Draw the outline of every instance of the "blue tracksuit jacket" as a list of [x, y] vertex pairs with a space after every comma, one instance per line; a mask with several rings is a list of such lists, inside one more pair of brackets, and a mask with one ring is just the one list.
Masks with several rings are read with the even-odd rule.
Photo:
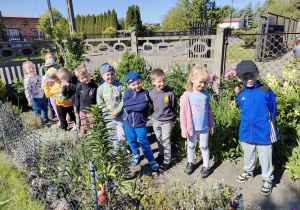
[[142, 89], [138, 92], [134, 91], [130, 89], [124, 92], [123, 103], [124, 111], [122, 116], [123, 118], [124, 124], [132, 128], [137, 128], [141, 127], [146, 126], [147, 119], [148, 115], [147, 110], [148, 109], [149, 93], [147, 90]]
[[241, 108], [241, 124], [239, 130], [239, 137], [240, 141], [250, 143], [260, 144], [265, 145], [271, 144], [270, 137], [269, 111], [269, 109], [274, 119], [276, 115], [276, 101], [274, 93], [270, 87], [261, 85], [261, 84], [258, 80], [258, 84], [256, 86], [249, 88], [245, 86], [243, 90], [239, 94], [237, 99], [238, 103]]

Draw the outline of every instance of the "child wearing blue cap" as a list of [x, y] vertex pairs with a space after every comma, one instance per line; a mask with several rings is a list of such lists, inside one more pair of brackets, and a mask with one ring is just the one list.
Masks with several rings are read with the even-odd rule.
[[138, 165], [140, 158], [140, 153], [138, 144], [137, 140], [138, 138], [142, 150], [146, 159], [148, 160], [152, 170], [156, 172], [159, 168], [158, 165], [154, 159], [153, 153], [150, 145], [147, 139], [147, 135], [146, 124], [148, 115], [147, 111], [149, 99], [149, 91], [142, 89], [142, 83], [143, 79], [138, 72], [132, 71], [127, 74], [125, 78], [127, 84], [130, 89], [125, 92], [123, 100], [123, 104], [124, 108], [123, 118], [125, 126], [125, 130], [127, 135], [127, 139], [130, 146], [133, 154], [132, 165]]
[[124, 86], [118, 81], [114, 80], [115, 76], [115, 71], [113, 66], [105, 62], [100, 69], [101, 77], [105, 82], [100, 85], [97, 90], [97, 95], [96, 97], [97, 103], [102, 109], [105, 115], [105, 120], [108, 122], [107, 125], [112, 131], [112, 144], [116, 147], [119, 141], [123, 141], [126, 142], [126, 136], [124, 128], [124, 125], [122, 117], [123, 109], [123, 98], [125, 91]]

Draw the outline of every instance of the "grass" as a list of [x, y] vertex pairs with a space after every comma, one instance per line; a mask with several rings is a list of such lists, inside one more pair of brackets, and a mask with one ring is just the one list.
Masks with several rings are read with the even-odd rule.
[[[13, 61], [17, 61], [24, 60], [28, 60], [27, 57], [21, 56], [22, 55], [18, 55], [16, 56], [10, 60]], [[32, 56], [30, 56], [30, 59], [41, 59], [43, 56], [39, 53], [40, 54], [36, 54]], [[0, 63], [7, 62], [7, 60], [2, 58], [0, 58]]]
[[242, 60], [254, 60], [255, 54], [255, 49], [244, 49], [242, 46], [242, 44], [230, 44], [232, 45], [228, 45], [227, 52], [226, 64], [227, 63], [234, 63], [239, 62]]
[[[21, 172], [14, 168], [13, 163], [9, 161], [7, 157], [3, 151], [0, 151], [0, 209], [3, 210], [17, 209], [30, 210], [36, 210], [45, 209], [45, 206], [40, 202], [30, 197], [27, 188], [28, 185], [24, 177], [24, 173]], [[10, 199], [11, 200], [4, 204], [2, 203]]]

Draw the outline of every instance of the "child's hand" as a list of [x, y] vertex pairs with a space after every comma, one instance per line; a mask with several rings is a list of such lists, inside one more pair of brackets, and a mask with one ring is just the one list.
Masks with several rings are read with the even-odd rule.
[[79, 113], [76, 113], [75, 116], [78, 117], [79, 117]]
[[177, 121], [172, 121], [172, 125], [174, 125], [176, 122]]
[[214, 131], [214, 127], [213, 127], [209, 129], [210, 134], [213, 135]]
[[113, 119], [115, 119], [118, 115], [118, 113], [116, 112], [112, 112], [111, 117]]
[[61, 83], [61, 87], [64, 88], [70, 84], [65, 80]]
[[31, 107], [33, 107], [34, 103], [30, 100], [28, 102], [28, 106]]
[[187, 138], [188, 137], [188, 133], [186, 132], [181, 132], [181, 134], [183, 138]]

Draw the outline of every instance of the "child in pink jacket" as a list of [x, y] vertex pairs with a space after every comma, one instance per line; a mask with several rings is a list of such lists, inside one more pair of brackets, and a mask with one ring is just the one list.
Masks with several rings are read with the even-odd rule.
[[203, 178], [207, 177], [209, 174], [209, 152], [208, 141], [209, 133], [213, 134], [214, 131], [213, 126], [214, 126], [213, 115], [209, 101], [210, 101], [209, 93], [205, 89], [206, 85], [209, 80], [209, 75], [206, 69], [199, 66], [195, 66], [189, 76], [186, 86], [186, 90], [180, 99], [180, 121], [182, 136], [183, 138], [187, 138], [188, 143], [187, 147], [188, 163], [184, 171], [188, 174], [192, 173], [194, 169], [194, 160], [195, 148], [197, 144], [197, 139], [199, 139], [199, 143], [202, 154], [203, 160], [203, 166], [200, 173]]

